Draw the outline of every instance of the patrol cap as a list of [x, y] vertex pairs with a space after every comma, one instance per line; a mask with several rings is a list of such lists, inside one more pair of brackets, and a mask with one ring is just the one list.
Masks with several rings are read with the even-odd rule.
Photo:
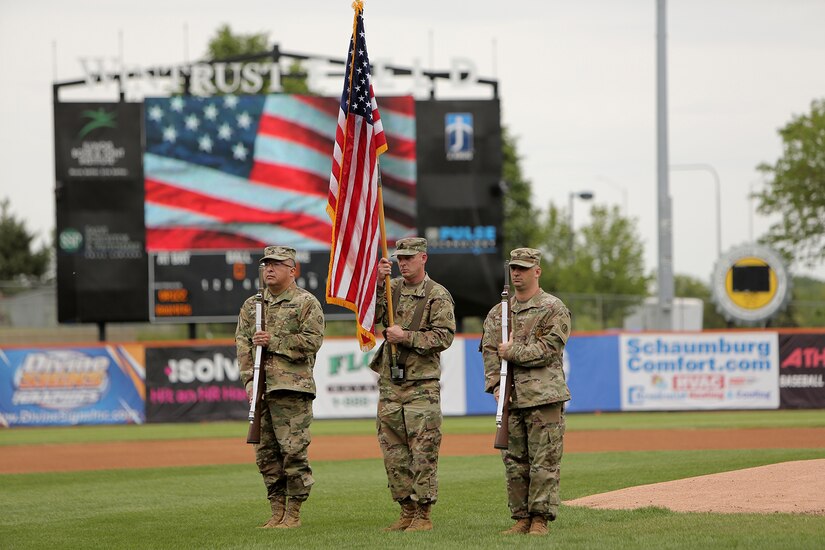
[[264, 256], [260, 259], [260, 263], [266, 260], [276, 260], [278, 261], [291, 260], [295, 263], [296, 255], [296, 251], [294, 248], [282, 246], [269, 246], [264, 249]]
[[541, 257], [541, 253], [539, 250], [531, 248], [518, 248], [511, 251], [509, 265], [515, 265], [528, 268], [540, 265]]
[[424, 238], [418, 237], [402, 238], [396, 242], [396, 250], [393, 254], [393, 256], [412, 256], [418, 253], [427, 253], [427, 240]]

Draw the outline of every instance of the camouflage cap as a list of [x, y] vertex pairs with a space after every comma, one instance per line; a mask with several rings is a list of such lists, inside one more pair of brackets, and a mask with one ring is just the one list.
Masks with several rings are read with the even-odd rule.
[[515, 265], [528, 268], [540, 265], [541, 257], [541, 253], [539, 250], [531, 248], [518, 248], [511, 251], [509, 265]]
[[269, 246], [264, 249], [264, 256], [259, 260], [262, 262], [268, 259], [282, 261], [287, 260], [291, 260], [294, 262], [296, 258], [296, 251], [294, 248], [282, 246]]
[[393, 256], [411, 256], [420, 253], [427, 253], [427, 240], [419, 237], [402, 238], [396, 242], [396, 250], [393, 254]]

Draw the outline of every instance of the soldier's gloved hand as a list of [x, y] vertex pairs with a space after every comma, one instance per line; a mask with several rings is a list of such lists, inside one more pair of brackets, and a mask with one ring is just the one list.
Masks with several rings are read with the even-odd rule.
[[497, 402], [498, 402], [499, 396], [499, 392], [500, 388], [498, 385], [494, 390], [493, 394], [496, 401]]

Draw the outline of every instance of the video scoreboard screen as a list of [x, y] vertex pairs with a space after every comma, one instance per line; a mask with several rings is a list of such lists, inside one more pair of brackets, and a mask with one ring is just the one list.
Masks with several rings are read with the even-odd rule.
[[[227, 103], [223, 97], [146, 98], [145, 103], [54, 103], [56, 187], [58, 321], [62, 323], [93, 322], [235, 322], [242, 303], [257, 292], [258, 260], [265, 245], [289, 245], [299, 251], [298, 285], [314, 293], [329, 319], [353, 319], [352, 311], [324, 303], [332, 223], [327, 213], [329, 177], [339, 99], [277, 95], [243, 96]], [[417, 101], [411, 96], [378, 98], [390, 149], [382, 157], [381, 174], [387, 239], [390, 250], [398, 238], [416, 235], [429, 239], [427, 273], [451, 292], [457, 318], [483, 316], [498, 299], [503, 281], [503, 201], [500, 108], [498, 100]], [[270, 135], [281, 120], [313, 122], [307, 125], [291, 124], [283, 141]], [[231, 130], [237, 141], [221, 139]], [[233, 109], [242, 109], [248, 116], [236, 117]]]

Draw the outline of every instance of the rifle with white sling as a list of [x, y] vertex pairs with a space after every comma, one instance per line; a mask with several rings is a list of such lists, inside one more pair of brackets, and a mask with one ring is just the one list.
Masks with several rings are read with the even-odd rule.
[[[513, 375], [507, 360], [502, 358], [501, 363], [499, 390], [499, 397], [497, 405], [496, 422], [496, 431], [494, 443], [494, 449], [507, 449], [509, 437], [509, 404], [513, 382]], [[510, 329], [509, 274], [509, 264], [505, 262], [505, 283], [501, 295], [501, 342], [509, 342], [510, 334]]]
[[[247, 438], [247, 444], [259, 444], [261, 436], [261, 409], [263, 405], [266, 381], [265, 371], [261, 373], [261, 368], [264, 351], [263, 345], [256, 346], [253, 370], [253, 392], [250, 402], [250, 407], [248, 415], [249, 427]], [[264, 277], [264, 262], [259, 265], [259, 287], [255, 302], [256, 311], [255, 328], [256, 332], [265, 330], [264, 294], [266, 287]]]

